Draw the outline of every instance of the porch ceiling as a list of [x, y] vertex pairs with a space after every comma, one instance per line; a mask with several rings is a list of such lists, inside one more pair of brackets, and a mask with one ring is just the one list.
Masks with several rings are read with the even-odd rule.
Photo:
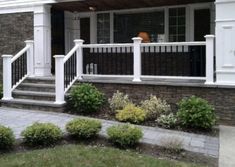
[[61, 10], [66, 10], [74, 12], [75, 11], [80, 12], [84, 12], [89, 11], [89, 7], [95, 7], [97, 12], [98, 11], [113, 10], [124, 9], [139, 8], [150, 7], [165, 6], [176, 5], [180, 5], [194, 3], [213, 2], [215, 1], [213, 0], [85, 0], [81, 1], [78, 1], [68, 2], [53, 4], [53, 8]]

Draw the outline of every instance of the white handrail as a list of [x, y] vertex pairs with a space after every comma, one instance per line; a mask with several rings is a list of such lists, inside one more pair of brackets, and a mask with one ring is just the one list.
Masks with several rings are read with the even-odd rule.
[[116, 43], [112, 44], [86, 44], [82, 45], [82, 48], [110, 48], [125, 47], [133, 47], [133, 43]]
[[202, 42], [204, 41], [200, 42], [177, 42], [163, 43], [141, 43], [141, 46], [145, 46], [143, 47], [148, 46], [195, 46], [206, 45], [206, 42]]
[[68, 59], [76, 52], [79, 47], [79, 45], [75, 45], [73, 49], [64, 57], [64, 63], [67, 62]]
[[13, 63], [15, 61], [21, 56], [25, 53], [27, 52], [27, 50], [31, 47], [28, 45], [19, 52], [11, 59], [11, 63]]

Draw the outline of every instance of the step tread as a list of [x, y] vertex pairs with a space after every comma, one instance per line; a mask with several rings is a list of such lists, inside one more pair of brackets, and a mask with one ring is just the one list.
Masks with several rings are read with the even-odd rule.
[[45, 88], [43, 87], [47, 88], [47, 87], [51, 88], [55, 88], [55, 84], [46, 84], [42, 83], [44, 84], [40, 83], [22, 83], [18, 86], [26, 86], [37, 87], [41, 87]]
[[51, 77], [27, 77], [27, 79], [32, 80], [36, 80], [45, 81], [43, 80], [48, 81], [55, 81], [55, 77], [53, 76]]
[[38, 91], [34, 91], [20, 90], [17, 89], [13, 91], [13, 94], [17, 95], [21, 95], [36, 96], [46, 96], [55, 97], [55, 93], [51, 92], [44, 92]]
[[14, 99], [10, 100], [0, 100], [4, 103], [8, 103], [21, 104], [29, 105], [42, 106], [57, 107], [61, 107], [65, 105], [63, 104], [55, 104], [54, 102], [50, 101], [37, 100], [23, 99]]

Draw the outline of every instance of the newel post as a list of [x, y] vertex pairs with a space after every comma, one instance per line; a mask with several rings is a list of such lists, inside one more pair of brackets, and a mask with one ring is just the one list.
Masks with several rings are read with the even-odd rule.
[[9, 100], [13, 99], [12, 96], [12, 73], [11, 60], [13, 56], [11, 55], [4, 55], [2, 56], [3, 60], [3, 96], [2, 100]]
[[29, 49], [27, 51], [27, 74], [30, 76], [34, 76], [34, 41], [32, 40], [28, 40], [26, 41], [25, 42], [26, 46], [29, 46]]
[[134, 64], [133, 68], [134, 66], [133, 72], [134, 70], [134, 77], [133, 82], [141, 82], [141, 46], [142, 38], [138, 37], [134, 37], [136, 38], [132, 38], [132, 39], [134, 43], [133, 51], [134, 57]]
[[76, 68], [77, 72], [77, 76], [79, 80], [82, 80], [83, 70], [83, 50], [82, 46], [84, 42], [85, 41], [80, 39], [78, 40], [74, 40], [75, 45], [79, 46], [78, 47], [77, 52], [76, 50], [77, 62], [77, 66]]
[[56, 55], [54, 56], [55, 60], [55, 79], [56, 95], [56, 99], [55, 103], [58, 104], [63, 104], [65, 103], [64, 96], [64, 89], [65, 91], [64, 86], [64, 55]]
[[206, 84], [213, 84], [214, 82], [214, 40], [215, 36], [213, 35], [207, 35], [205, 36], [206, 40]]

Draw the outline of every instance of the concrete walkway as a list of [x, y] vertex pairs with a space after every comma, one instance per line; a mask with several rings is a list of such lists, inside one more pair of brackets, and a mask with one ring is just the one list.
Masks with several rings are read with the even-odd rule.
[[[219, 152], [219, 139], [215, 137], [211, 137], [203, 135], [200, 135], [182, 132], [151, 127], [146, 127], [140, 126], [143, 130], [144, 136], [141, 142], [149, 144], [159, 145], [160, 146], [164, 146], [170, 143], [174, 143], [176, 142], [181, 144], [184, 149], [190, 151], [218, 158]], [[28, 126], [36, 122], [40, 122], [45, 123], [49, 122], [57, 125], [64, 130], [66, 123], [71, 120], [79, 116], [77, 116], [61, 113], [57, 113], [37, 111], [23, 110], [18, 109], [0, 108], [0, 124], [7, 126], [13, 129], [17, 139], [21, 139], [20, 133]], [[107, 128], [118, 123], [114, 121], [101, 120], [102, 122], [102, 129], [100, 135], [107, 136], [106, 131]]]
[[219, 167], [235, 167], [235, 127], [224, 126], [220, 126], [220, 143], [219, 160]]

